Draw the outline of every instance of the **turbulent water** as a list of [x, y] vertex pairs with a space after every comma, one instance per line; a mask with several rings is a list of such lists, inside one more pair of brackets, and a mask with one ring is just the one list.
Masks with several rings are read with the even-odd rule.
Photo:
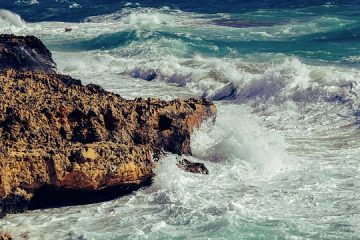
[[[17, 34], [32, 34], [40, 38], [51, 50], [60, 72], [79, 78], [85, 83], [96, 83], [129, 99], [140, 96], [167, 99], [195, 96], [212, 98], [218, 107], [218, 116], [215, 124], [206, 123], [192, 135], [193, 160], [206, 163], [211, 175], [203, 176], [186, 173], [176, 167], [177, 156], [169, 154], [162, 159], [152, 186], [143, 189], [131, 195], [107, 202], [83, 206], [32, 211], [24, 214], [10, 215], [0, 221], [1, 229], [8, 231], [17, 239], [360, 239], [360, 1], [284, 1], [266, 0], [261, 1], [209, 0], [205, 1], [147, 0], [133, 2], [82, 0], [16, 0], [0, 0], [0, 13], [0, 31]], [[64, 32], [65, 27], [72, 28], [71, 32]]]

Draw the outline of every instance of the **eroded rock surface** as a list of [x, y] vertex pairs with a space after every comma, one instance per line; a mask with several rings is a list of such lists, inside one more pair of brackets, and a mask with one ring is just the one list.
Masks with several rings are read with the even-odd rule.
[[54, 72], [51, 54], [36, 37], [18, 37], [11, 35], [0, 35], [0, 210], [0, 214], [21, 211], [25, 209], [87, 203], [105, 200], [117, 194], [124, 194], [136, 189], [149, 182], [159, 159], [164, 151], [179, 154], [191, 154], [190, 143], [190, 135], [201, 123], [205, 119], [215, 117], [216, 107], [209, 101], [196, 99], [165, 101], [154, 99], [144, 99], [126, 100], [115, 94], [107, 92], [97, 85], [83, 86], [80, 81]]
[[0, 232], [0, 240], [13, 240], [13, 239], [9, 233], [4, 232]]

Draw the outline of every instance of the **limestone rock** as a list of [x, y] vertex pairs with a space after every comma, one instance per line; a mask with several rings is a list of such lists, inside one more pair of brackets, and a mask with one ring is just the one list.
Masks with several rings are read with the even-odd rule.
[[[10, 59], [6, 64], [0, 61], [0, 208], [2, 213], [21, 211], [25, 209], [66, 204], [78, 204], [104, 200], [117, 194], [127, 193], [149, 183], [158, 160], [164, 152], [191, 155], [190, 136], [203, 120], [216, 117], [216, 109], [214, 104], [204, 99], [199, 100], [195, 99], [164, 101], [150, 98], [144, 99], [126, 100], [95, 85], [82, 86], [81, 81], [60, 74], [50, 73], [47, 63], [40, 61], [37, 65], [30, 61], [30, 65], [22, 62], [22, 54], [14, 51], [13, 44], [31, 46], [45, 58], [52, 62], [50, 54], [42, 48], [42, 43], [34, 37], [17, 37], [9, 35], [7, 40], [3, 34], [0, 38], [0, 59]], [[19, 70], [10, 69], [1, 70], [13, 62], [13, 56], [18, 57], [20, 66], [11, 65]], [[20, 71], [29, 68], [42, 71]], [[10, 55], [2, 54], [9, 51]], [[37, 55], [34, 59], [41, 58]]]
[[75, 152], [73, 156], [73, 159], [78, 162], [94, 161], [98, 156], [94, 149], [90, 148], [85, 148], [87, 149], [81, 149]]
[[0, 240], [13, 240], [13, 239], [10, 234], [9, 234], [5, 232], [0, 232]]

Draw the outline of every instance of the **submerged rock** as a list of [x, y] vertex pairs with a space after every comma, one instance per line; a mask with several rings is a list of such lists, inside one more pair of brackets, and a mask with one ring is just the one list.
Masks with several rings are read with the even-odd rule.
[[203, 163], [192, 162], [186, 159], [182, 159], [184, 160], [179, 161], [177, 165], [179, 168], [187, 172], [203, 174], [209, 174], [209, 171]]
[[154, 80], [157, 76], [157, 74], [155, 70], [145, 70], [139, 69], [135, 69], [131, 72], [131, 76], [135, 78], [144, 79], [142, 80], [150, 81]]
[[[0, 213], [17, 212], [27, 209], [86, 203], [106, 200], [135, 190], [144, 185], [149, 183], [158, 160], [164, 151], [179, 154], [191, 154], [190, 143], [190, 135], [201, 123], [205, 119], [215, 117], [216, 109], [212, 103], [204, 99], [200, 100], [195, 99], [166, 101], [138, 98], [134, 100], [126, 100], [115, 94], [107, 92], [97, 85], [83, 86], [80, 81], [64, 75], [49, 73], [46, 63], [37, 65], [24, 59], [20, 63], [20, 67], [12, 66], [17, 69], [3, 69], [12, 64], [12, 54], [9, 63], [0, 65]], [[9, 40], [5, 40], [6, 36], [2, 35], [2, 51], [11, 53], [22, 58], [23, 54], [12, 50], [14, 45], [5, 42], [15, 42], [19, 44], [43, 46], [39, 40], [34, 37], [16, 37], [8, 34]], [[45, 71], [20, 71], [29, 68]], [[7, 59], [5, 55], [0, 53], [0, 59]], [[29, 62], [28, 66], [22, 65]]]

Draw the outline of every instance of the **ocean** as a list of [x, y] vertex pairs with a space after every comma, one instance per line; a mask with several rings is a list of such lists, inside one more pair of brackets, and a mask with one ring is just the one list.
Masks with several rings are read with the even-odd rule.
[[95, 83], [126, 98], [153, 97], [169, 100], [176, 98], [205, 97], [214, 101], [218, 109], [216, 123], [206, 122], [191, 136], [192, 160], [204, 163], [210, 171], [210, 175], [197, 175], [184, 172], [176, 167], [178, 156], [167, 153], [160, 161], [152, 185], [127, 196], [103, 203], [32, 211], [20, 214], [10, 214], [0, 221], [0, 229], [8, 231], [17, 239], [262, 239], [360, 239], [360, 1], [259, 0], [197, 0], [142, 0], [136, 1], [94, 0], [0, 0], [0, 32], [21, 35], [34, 35], [40, 38], [51, 51], [59, 72], [81, 79], [84, 84]]

